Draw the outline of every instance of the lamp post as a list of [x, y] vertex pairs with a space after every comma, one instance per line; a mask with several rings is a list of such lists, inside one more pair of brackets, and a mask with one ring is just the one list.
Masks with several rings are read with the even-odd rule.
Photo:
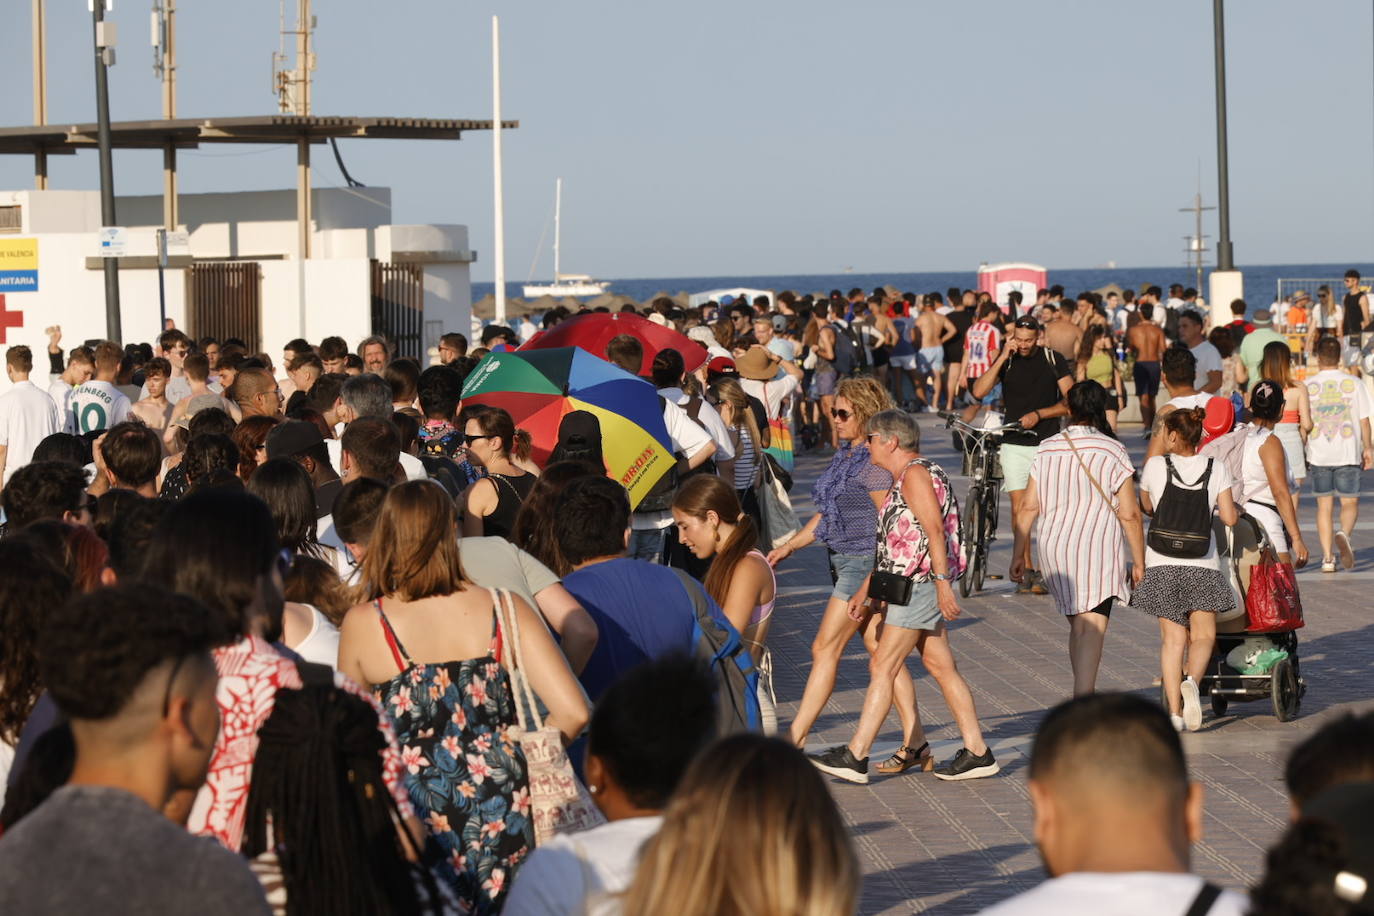
[[1217, 267], [1210, 276], [1209, 295], [1213, 326], [1221, 326], [1230, 319], [1230, 301], [1243, 297], [1243, 281], [1241, 273], [1235, 269], [1230, 229], [1225, 62], [1224, 0], [1213, 0], [1218, 172], [1218, 208], [1219, 221], [1217, 247]]
[[[112, 169], [112, 144], [109, 107], [108, 68], [114, 61], [115, 34], [113, 24], [104, 22], [105, 0], [94, 0], [92, 4], [96, 79], [99, 162], [101, 193], [101, 220], [104, 227], [116, 226], [115, 204]], [[107, 257], [103, 259], [106, 307], [106, 335], [108, 339], [122, 343], [118, 263], [116, 258]]]

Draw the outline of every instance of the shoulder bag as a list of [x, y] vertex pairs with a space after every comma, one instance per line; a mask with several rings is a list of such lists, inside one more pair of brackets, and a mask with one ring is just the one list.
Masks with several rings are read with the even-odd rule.
[[1111, 510], [1115, 513], [1119, 509], [1111, 497], [1091, 472], [1072, 439], [1066, 430], [1063, 434], [1064, 438], [1085, 474]]
[[537, 847], [558, 834], [585, 830], [605, 823], [604, 817], [573, 770], [558, 729], [545, 726], [539, 712], [538, 700], [525, 674], [518, 619], [509, 590], [492, 591], [498, 614], [498, 624], [503, 632], [501, 662], [507, 671], [514, 696], [518, 726], [506, 728], [507, 736], [522, 748], [526, 761], [531, 813]]

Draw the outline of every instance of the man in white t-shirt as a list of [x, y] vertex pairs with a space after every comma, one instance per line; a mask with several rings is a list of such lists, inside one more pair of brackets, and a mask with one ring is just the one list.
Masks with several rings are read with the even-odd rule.
[[1031, 753], [1028, 788], [1034, 808], [1034, 836], [1050, 879], [1033, 889], [983, 910], [992, 916], [1050, 916], [1108, 912], [1118, 916], [1206, 913], [1210, 916], [1240, 916], [1249, 908], [1245, 896], [1218, 888], [1190, 873], [1190, 845], [1201, 838], [1203, 819], [1202, 786], [1190, 781], [1179, 736], [1158, 704], [1127, 694], [1097, 694], [1072, 699], [1050, 711], [1040, 725]]
[[[716, 454], [716, 444], [704, 428], [693, 421], [682, 408], [664, 398], [663, 403], [663, 417], [673, 451], [686, 470], [695, 469]], [[665, 545], [665, 532], [673, 526], [672, 512], [665, 508], [632, 512], [631, 523], [632, 532], [627, 554], [629, 558], [656, 562], [662, 558]], [[607, 344], [606, 359], [627, 372], [638, 375], [643, 362], [642, 342], [629, 335], [618, 335]]]
[[117, 388], [115, 383], [124, 351], [115, 342], [103, 341], [94, 350], [94, 378], [73, 390], [70, 407], [74, 423], [74, 432], [80, 434], [106, 430], [128, 418], [131, 411], [131, 400]]
[[[1317, 502], [1318, 533], [1323, 552], [1322, 571], [1330, 574], [1336, 570], [1333, 548], [1339, 553], [1342, 566], [1347, 569], [1353, 567], [1354, 557], [1348, 535], [1358, 520], [1361, 470], [1374, 467], [1374, 450], [1371, 446], [1371, 400], [1361, 380], [1341, 370], [1342, 342], [1336, 336], [1320, 338], [1315, 349], [1320, 371], [1305, 381], [1308, 390], [1314, 427], [1307, 440], [1309, 472]], [[1338, 495], [1341, 503], [1340, 528], [1333, 533], [1334, 502]]]
[[1214, 394], [1218, 392], [1222, 383], [1223, 367], [1221, 355], [1215, 346], [1207, 341], [1203, 333], [1203, 319], [1200, 313], [1190, 309], [1184, 309], [1179, 313], [1178, 322], [1180, 341], [1194, 356], [1197, 362], [1195, 373], [1194, 388], [1203, 393]]
[[[76, 432], [75, 421], [70, 409], [71, 396], [76, 387], [90, 380], [94, 372], [94, 357], [91, 348], [79, 345], [71, 350], [65, 370], [51, 375], [48, 393], [57, 405], [62, 421], [61, 431], [72, 433]], [[60, 346], [61, 326], [50, 326], [45, 331], [49, 337], [48, 353], [50, 361], [55, 360], [55, 365], [60, 365], [62, 350]]]
[[13, 387], [0, 398], [0, 488], [8, 482], [14, 471], [30, 462], [35, 448], [46, 437], [61, 430], [61, 415], [52, 398], [28, 379], [33, 368], [32, 352], [28, 346], [17, 345], [9, 348], [6, 353], [6, 371]]

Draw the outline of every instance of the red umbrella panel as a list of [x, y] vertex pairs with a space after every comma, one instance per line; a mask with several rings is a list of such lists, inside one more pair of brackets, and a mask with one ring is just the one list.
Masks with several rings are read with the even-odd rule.
[[540, 332], [518, 349], [522, 351], [574, 346], [604, 358], [610, 341], [621, 334], [629, 334], [640, 341], [644, 350], [644, 359], [638, 374], [645, 377], [649, 374], [655, 355], [663, 349], [676, 349], [682, 356], [686, 371], [692, 372], [704, 365], [709, 357], [705, 347], [670, 327], [666, 327], [635, 314], [589, 312], [575, 315], [563, 321], [548, 331]]

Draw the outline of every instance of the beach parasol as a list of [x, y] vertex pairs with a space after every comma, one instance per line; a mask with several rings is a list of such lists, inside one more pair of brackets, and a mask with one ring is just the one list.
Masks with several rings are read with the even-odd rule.
[[518, 427], [531, 434], [535, 463], [544, 464], [557, 442], [559, 425], [564, 415], [580, 409], [598, 417], [608, 474], [627, 488], [633, 508], [676, 461], [664, 422], [660, 400], [652, 385], [577, 347], [489, 354], [473, 370], [463, 386], [463, 405], [478, 404], [506, 409]]
[[628, 313], [599, 313], [593, 312], [572, 316], [549, 330], [536, 335], [519, 348], [521, 352], [550, 348], [576, 346], [604, 358], [608, 343], [618, 335], [629, 334], [640, 341], [644, 350], [644, 360], [640, 370], [640, 375], [648, 375], [655, 355], [663, 349], [675, 349], [681, 354], [686, 371], [691, 372], [704, 365], [708, 357], [706, 348], [670, 327], [665, 327], [640, 316]]

